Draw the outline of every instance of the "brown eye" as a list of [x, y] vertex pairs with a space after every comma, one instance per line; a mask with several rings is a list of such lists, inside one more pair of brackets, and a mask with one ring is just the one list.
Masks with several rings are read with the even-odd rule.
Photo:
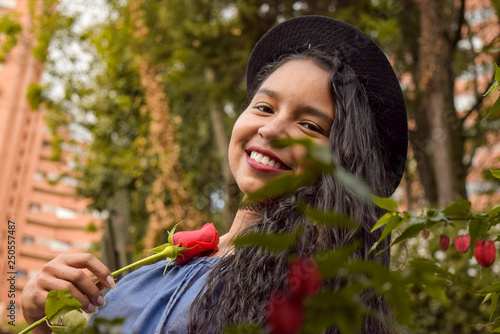
[[260, 105], [262, 106], [256, 106], [255, 108], [260, 111], [266, 113], [273, 113], [273, 111], [270, 107], [265, 105]]
[[322, 129], [318, 126], [312, 123], [303, 123], [303, 126], [307, 129], [311, 131], [317, 132], [321, 134], [323, 134], [323, 133]]

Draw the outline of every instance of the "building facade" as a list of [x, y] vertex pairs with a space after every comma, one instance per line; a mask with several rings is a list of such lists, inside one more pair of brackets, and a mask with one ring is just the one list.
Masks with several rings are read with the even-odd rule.
[[75, 190], [77, 183], [73, 169], [73, 153], [65, 150], [60, 161], [51, 161], [50, 134], [43, 117], [43, 107], [33, 112], [26, 98], [28, 84], [40, 82], [43, 68], [40, 62], [33, 57], [32, 50], [35, 41], [31, 31], [32, 18], [28, 9], [28, 0], [0, 0], [0, 16], [12, 10], [20, 14], [19, 19], [23, 29], [17, 46], [9, 52], [3, 63], [0, 64], [0, 244], [0, 315], [3, 323], [15, 319], [16, 323], [23, 320], [20, 309], [21, 303], [21, 291], [28, 280], [46, 263], [62, 252], [81, 252], [88, 251], [94, 242], [100, 241], [100, 232], [87, 232], [89, 224], [99, 225], [99, 219], [87, 211], [88, 201], [78, 197]]

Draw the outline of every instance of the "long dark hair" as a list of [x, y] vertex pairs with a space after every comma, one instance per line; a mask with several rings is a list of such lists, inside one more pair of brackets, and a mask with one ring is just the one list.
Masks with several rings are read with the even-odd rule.
[[[222, 333], [225, 326], [233, 324], [256, 323], [265, 324], [266, 309], [271, 293], [285, 288], [289, 255], [309, 256], [320, 250], [332, 249], [349, 244], [356, 240], [363, 240], [363, 245], [353, 257], [364, 259], [374, 259], [389, 266], [389, 251], [376, 258], [367, 251], [379, 237], [379, 233], [370, 233], [371, 228], [382, 213], [380, 209], [357, 198], [354, 194], [337, 183], [328, 175], [321, 175], [313, 185], [298, 189], [293, 195], [270, 201], [260, 206], [257, 222], [243, 231], [286, 232], [298, 226], [303, 226], [303, 233], [295, 246], [287, 252], [272, 254], [256, 247], [235, 249], [234, 253], [220, 259], [211, 271], [203, 290], [193, 303], [190, 314], [189, 333]], [[359, 83], [353, 70], [344, 64], [334, 55], [330, 55], [316, 49], [307, 49], [284, 57], [262, 69], [254, 86], [249, 88], [251, 97], [270, 74], [286, 62], [295, 59], [310, 59], [330, 72], [330, 88], [335, 107], [335, 115], [329, 138], [335, 164], [366, 181], [374, 193], [385, 195], [391, 177], [384, 168], [381, 145], [373, 116], [364, 87]], [[310, 224], [307, 218], [295, 208], [298, 202], [305, 202], [321, 210], [331, 210], [353, 217], [360, 225], [360, 229], [355, 231]], [[364, 333], [388, 333], [387, 326], [368, 318], [364, 322]], [[373, 308], [388, 314], [386, 305], [380, 297], [373, 297], [368, 302]], [[338, 287], [339, 282], [325, 282], [326, 289]], [[327, 333], [337, 333], [339, 329], [331, 328]], [[387, 247], [387, 242], [380, 246]]]

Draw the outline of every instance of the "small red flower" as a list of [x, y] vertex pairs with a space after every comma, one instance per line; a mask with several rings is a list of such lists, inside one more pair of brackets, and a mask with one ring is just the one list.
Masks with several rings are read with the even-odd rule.
[[206, 223], [201, 229], [193, 231], [183, 231], [175, 233], [173, 237], [173, 242], [176, 246], [180, 241], [180, 247], [190, 248], [183, 251], [175, 260], [179, 264], [184, 264], [196, 256], [212, 252], [218, 250], [219, 237], [213, 223]]
[[445, 250], [445, 251], [449, 248], [450, 244], [450, 238], [446, 235], [441, 235], [440, 238], [440, 245], [441, 249]]
[[470, 235], [460, 235], [455, 238], [454, 245], [458, 252], [463, 253], [467, 252], [469, 250], [470, 242]]
[[267, 321], [271, 328], [273, 334], [291, 334], [298, 333], [302, 326], [304, 314], [304, 307], [301, 300], [291, 295], [281, 291], [275, 291], [271, 296], [267, 311]]
[[288, 274], [288, 283], [289, 289], [293, 295], [301, 299], [303, 299], [312, 295], [318, 290], [321, 284], [321, 278], [318, 265], [312, 258], [297, 258], [291, 263]]
[[494, 242], [490, 240], [487, 241], [483, 240], [479, 240], [475, 242], [474, 254], [476, 259], [481, 266], [485, 267], [489, 267], [494, 263], [496, 256], [496, 250]]

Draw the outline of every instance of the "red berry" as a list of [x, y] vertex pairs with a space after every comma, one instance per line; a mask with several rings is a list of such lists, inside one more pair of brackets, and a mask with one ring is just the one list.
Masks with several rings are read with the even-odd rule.
[[300, 299], [295, 298], [291, 295], [281, 291], [276, 291], [271, 296], [267, 311], [267, 321], [271, 328], [273, 334], [289, 334], [298, 333], [302, 327], [304, 312], [304, 307]]
[[496, 255], [496, 250], [494, 242], [490, 240], [487, 241], [483, 240], [479, 240], [475, 242], [474, 254], [476, 259], [481, 266], [485, 267], [489, 267], [494, 263]]
[[454, 242], [455, 248], [456, 248], [458, 252], [463, 253], [467, 252], [469, 248], [470, 242], [470, 235], [460, 235], [458, 236], [457, 236]]
[[446, 251], [449, 247], [450, 243], [450, 239], [449, 237], [445, 235], [441, 235], [440, 238], [440, 245], [441, 249], [442, 249]]
[[428, 239], [429, 235], [430, 235], [430, 231], [427, 229], [423, 229], [425, 230], [422, 230], [421, 234], [424, 239]]
[[317, 263], [311, 258], [298, 258], [293, 261], [289, 269], [288, 278], [288, 283], [289, 289], [293, 295], [301, 299], [303, 299], [312, 295], [318, 290], [321, 284], [321, 277]]

